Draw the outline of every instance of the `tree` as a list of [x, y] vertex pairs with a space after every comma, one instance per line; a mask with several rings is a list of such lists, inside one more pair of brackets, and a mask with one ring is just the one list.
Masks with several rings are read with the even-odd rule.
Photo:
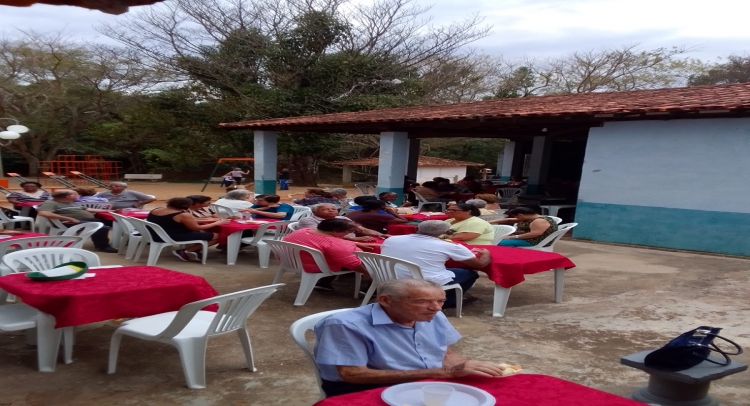
[[750, 82], [750, 56], [746, 56], [730, 55], [725, 63], [718, 63], [705, 67], [705, 71], [691, 76], [689, 82], [690, 86], [703, 85], [711, 85], [737, 83], [743, 83]]
[[125, 93], [133, 95], [143, 92], [152, 84], [155, 77], [153, 72], [143, 68], [138, 59], [131, 52], [102, 45], [80, 44], [69, 41], [60, 35], [43, 35], [31, 32], [18, 39], [0, 38], [0, 116], [15, 118], [30, 128], [31, 132], [26, 134], [6, 148], [21, 155], [28, 162], [31, 174], [36, 175], [39, 170], [39, 161], [52, 160], [61, 149], [75, 150], [78, 137], [89, 126], [114, 115]]

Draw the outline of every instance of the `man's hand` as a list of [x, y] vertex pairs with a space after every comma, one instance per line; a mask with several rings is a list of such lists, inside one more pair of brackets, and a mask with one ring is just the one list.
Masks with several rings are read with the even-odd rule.
[[349, 238], [350, 241], [365, 242], [370, 242], [375, 241], [375, 238], [373, 237], [367, 236], [364, 236], [360, 237], [355, 237]]
[[64, 222], [73, 224], [77, 224], [81, 222], [77, 219], [73, 218], [67, 218]]
[[457, 378], [474, 375], [474, 376], [495, 377], [501, 377], [505, 368], [501, 366], [487, 362], [472, 360], [467, 360], [467, 361], [447, 367], [443, 367], [448, 378]]

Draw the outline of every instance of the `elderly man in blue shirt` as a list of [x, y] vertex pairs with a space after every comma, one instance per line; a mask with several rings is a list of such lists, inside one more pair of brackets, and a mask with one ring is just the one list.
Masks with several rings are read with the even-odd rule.
[[320, 321], [314, 328], [316, 339], [314, 354], [323, 383], [322, 388], [328, 397], [406, 382], [435, 378], [455, 378], [471, 375], [490, 377], [501, 377], [505, 367], [491, 363], [466, 359], [450, 350], [449, 346], [456, 343], [461, 337], [440, 311], [445, 300], [445, 293], [439, 284], [427, 280], [399, 279], [385, 282], [378, 290], [378, 303], [336, 313]]

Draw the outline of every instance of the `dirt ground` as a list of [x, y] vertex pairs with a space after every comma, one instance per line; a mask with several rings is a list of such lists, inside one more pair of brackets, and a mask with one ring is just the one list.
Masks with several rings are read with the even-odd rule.
[[[553, 303], [553, 276], [550, 272], [530, 276], [513, 289], [504, 318], [491, 317], [493, 283], [483, 276], [469, 293], [479, 299], [464, 308], [464, 318], [456, 319], [452, 311], [445, 313], [463, 336], [455, 351], [472, 358], [523, 365], [525, 372], [551, 375], [625, 397], [648, 381], [645, 373], [619, 364], [620, 356], [660, 346], [678, 334], [700, 325], [723, 326], [725, 335], [750, 350], [750, 306], [747, 299], [750, 292], [750, 260], [562, 240], [556, 249], [578, 265], [566, 272], [564, 303]], [[314, 404], [318, 394], [312, 369], [287, 332], [292, 321], [320, 311], [358, 306], [361, 302], [352, 298], [353, 278], [343, 277], [335, 282], [335, 292], [314, 292], [305, 306], [292, 306], [300, 278], [287, 274], [281, 281], [287, 284], [268, 299], [248, 321], [258, 372], [252, 373], [244, 367], [241, 346], [234, 334], [210, 339], [207, 354], [207, 389], [187, 390], [176, 350], [172, 346], [129, 338], [123, 340], [117, 374], [104, 374], [110, 337], [118, 324], [107, 322], [77, 327], [73, 364], [58, 364], [55, 373], [36, 372], [36, 350], [18, 333], [0, 333], [0, 405], [26, 406], [69, 405], [167, 405], [213, 406], [234, 405], [302, 406]], [[277, 264], [272, 263], [270, 269], [259, 269], [256, 251], [243, 249], [235, 266], [228, 266], [222, 253], [211, 249], [207, 265], [182, 262], [165, 251], [157, 266], [202, 276], [222, 294], [272, 283]], [[750, 373], [744, 372], [714, 382], [710, 393], [726, 406], [750, 405]], [[155, 194], [161, 199], [200, 192], [200, 185], [138, 182], [131, 185], [134, 190]], [[118, 254], [99, 254], [104, 265], [131, 265]], [[205, 193], [217, 197], [222, 191], [214, 184]], [[750, 364], [750, 352], [732, 358]]]

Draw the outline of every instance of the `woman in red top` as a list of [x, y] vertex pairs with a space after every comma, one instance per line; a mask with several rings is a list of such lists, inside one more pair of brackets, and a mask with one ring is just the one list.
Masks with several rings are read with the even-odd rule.
[[[316, 229], [308, 228], [298, 230], [284, 237], [283, 241], [301, 245], [321, 251], [330, 270], [334, 272], [345, 270], [349, 270], [361, 273], [369, 279], [369, 274], [359, 258], [355, 257], [354, 252], [363, 251], [352, 242], [342, 238], [356, 230], [356, 224], [349, 220], [335, 218], [321, 221]], [[321, 271], [311, 256], [303, 252], [301, 256], [303, 268], [306, 272], [316, 273]], [[332, 290], [331, 283], [333, 278], [322, 278], [315, 287], [327, 290]]]

